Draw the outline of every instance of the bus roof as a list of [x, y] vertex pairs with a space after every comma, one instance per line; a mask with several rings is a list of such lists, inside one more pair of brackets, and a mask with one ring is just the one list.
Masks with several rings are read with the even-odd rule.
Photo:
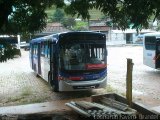
[[63, 36], [68, 34], [73, 35], [79, 35], [84, 33], [89, 34], [94, 34], [95, 36], [95, 34], [99, 35], [97, 34], [102, 35], [106, 35], [103, 33], [98, 32], [86, 31], [75, 31], [77, 32], [73, 31], [69, 31], [71, 32], [65, 32], [53, 34], [46, 36], [41, 37], [32, 39], [30, 42], [33, 43], [35, 42], [40, 43], [41, 41], [45, 41], [49, 39], [51, 41], [57, 42], [58, 41], [58, 37], [61, 36]]
[[160, 32], [154, 32], [152, 33], [147, 33], [143, 35], [145, 36], [155, 36], [160, 37]]
[[35, 38], [30, 41], [30, 43], [35, 43], [33, 42], [41, 43], [39, 42], [44, 41], [50, 39], [52, 41], [57, 41], [57, 39], [53, 39], [56, 37], [53, 37], [58, 35], [56, 34], [51, 34], [53, 35], [49, 35], [41, 37]]

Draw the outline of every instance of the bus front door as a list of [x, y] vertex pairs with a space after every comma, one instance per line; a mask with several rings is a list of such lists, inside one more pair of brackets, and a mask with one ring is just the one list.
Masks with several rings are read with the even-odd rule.
[[160, 39], [159, 37], [156, 41], [156, 52], [155, 50], [156, 54], [155, 52], [156, 56], [156, 60], [155, 61], [156, 65], [156, 69], [159, 68], [160, 68]]
[[50, 45], [50, 70], [48, 74], [48, 81], [51, 86], [52, 90], [56, 92], [58, 91], [58, 72], [57, 74], [58, 70], [57, 62], [58, 60], [57, 59], [56, 48], [56, 44], [55, 46], [52, 42]]

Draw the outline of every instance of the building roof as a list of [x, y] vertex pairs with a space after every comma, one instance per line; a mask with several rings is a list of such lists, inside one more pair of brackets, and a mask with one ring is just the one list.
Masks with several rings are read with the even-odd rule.
[[108, 31], [110, 28], [107, 26], [89, 26], [89, 30], [96, 31], [94, 30], [99, 31]]
[[63, 27], [64, 26], [60, 23], [47, 23], [47, 24], [46, 28], [41, 32], [44, 33], [55, 33], [64, 32], [71, 31]]

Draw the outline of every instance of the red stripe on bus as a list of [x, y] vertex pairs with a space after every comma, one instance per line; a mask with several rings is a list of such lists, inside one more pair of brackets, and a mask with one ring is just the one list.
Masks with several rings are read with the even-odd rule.
[[86, 69], [89, 69], [87, 70], [92, 69], [99, 69], [104, 68], [108, 65], [104, 64], [86, 64]]
[[84, 78], [80, 76], [72, 76], [74, 77], [69, 77], [69, 80], [82, 80]]

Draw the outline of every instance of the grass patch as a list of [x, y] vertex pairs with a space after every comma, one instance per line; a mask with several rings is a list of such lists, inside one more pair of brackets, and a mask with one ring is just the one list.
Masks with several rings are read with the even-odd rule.
[[21, 94], [17, 96], [15, 96], [9, 97], [5, 103], [14, 102], [20, 102], [27, 97], [29, 97], [32, 93], [32, 91], [30, 87], [23, 87], [21, 90]]
[[13, 97], [9, 97], [7, 101], [4, 103], [15, 102], [19, 101], [25, 97], [21, 96], [15, 96]]
[[25, 99], [21, 100], [21, 104], [25, 104], [38, 103], [44, 102], [49, 98], [46, 96], [42, 97], [35, 97], [27, 99]]

